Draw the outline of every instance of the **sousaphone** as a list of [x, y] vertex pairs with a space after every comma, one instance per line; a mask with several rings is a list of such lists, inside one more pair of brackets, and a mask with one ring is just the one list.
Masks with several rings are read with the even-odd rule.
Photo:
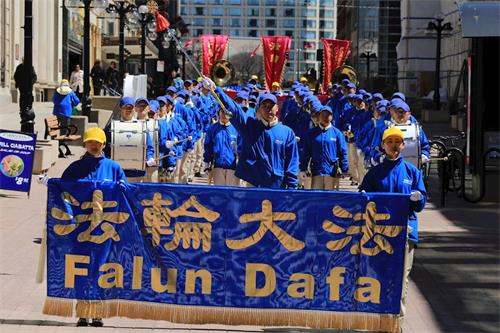
[[332, 77], [332, 82], [340, 84], [341, 83], [343, 79], [347, 79], [352, 83], [353, 83], [357, 86], [359, 82], [358, 83], [358, 78], [357, 71], [352, 67], [347, 65], [343, 65], [334, 70]]
[[233, 65], [227, 60], [223, 59], [215, 62], [211, 68], [210, 73], [211, 78], [217, 86], [225, 86], [232, 82], [235, 77], [235, 69]]

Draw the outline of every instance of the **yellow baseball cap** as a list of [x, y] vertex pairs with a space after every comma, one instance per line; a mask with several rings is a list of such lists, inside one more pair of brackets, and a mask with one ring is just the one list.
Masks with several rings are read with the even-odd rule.
[[256, 75], [252, 75], [251, 78], [253, 80], [258, 80], [258, 76]]
[[106, 136], [104, 132], [101, 128], [95, 127], [91, 127], [86, 130], [84, 134], [83, 142], [85, 143], [87, 141], [93, 140], [103, 144], [106, 142]]
[[277, 86], [278, 87], [281, 85], [277, 82], [273, 82], [272, 85], [273, 86]]
[[399, 128], [393, 127], [386, 129], [383, 134], [382, 141], [391, 136], [395, 136], [401, 138], [403, 141], [404, 139], [404, 135], [402, 131]]
[[301, 77], [300, 80], [300, 82], [307, 82], [308, 81], [306, 77]]

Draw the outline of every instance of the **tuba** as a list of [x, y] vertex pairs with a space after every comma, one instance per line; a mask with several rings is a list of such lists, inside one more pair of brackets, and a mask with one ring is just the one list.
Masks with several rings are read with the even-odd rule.
[[355, 84], [356, 86], [358, 85], [357, 72], [353, 67], [347, 65], [343, 65], [335, 69], [332, 76], [332, 82], [340, 84], [343, 79], [347, 79], [351, 82]]
[[234, 80], [235, 76], [235, 70], [233, 65], [227, 60], [222, 60], [215, 62], [212, 66], [210, 72], [210, 76], [211, 78], [217, 86], [226, 86]]

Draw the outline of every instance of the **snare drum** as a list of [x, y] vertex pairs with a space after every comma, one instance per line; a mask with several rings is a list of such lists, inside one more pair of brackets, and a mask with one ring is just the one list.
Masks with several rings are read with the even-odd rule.
[[421, 165], [421, 157], [420, 134], [420, 127], [418, 123], [414, 123], [409, 125], [395, 125], [402, 131], [404, 135], [405, 146], [402, 155], [406, 161], [412, 164], [420, 169]]
[[115, 120], [111, 122], [111, 158], [117, 162], [125, 170], [146, 170], [146, 157], [147, 135], [147, 126], [145, 121], [135, 121], [127, 122]]

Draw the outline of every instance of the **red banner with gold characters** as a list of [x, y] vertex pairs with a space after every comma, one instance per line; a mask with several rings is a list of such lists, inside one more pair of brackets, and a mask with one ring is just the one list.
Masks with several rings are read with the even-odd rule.
[[323, 55], [324, 55], [323, 78], [323, 91], [326, 91], [331, 80], [331, 76], [335, 69], [343, 65], [350, 53], [350, 49], [352, 42], [347, 40], [331, 39], [322, 39], [324, 46], [324, 50]]
[[280, 83], [282, 81], [283, 69], [286, 59], [286, 55], [290, 48], [291, 44], [291, 38], [287, 36], [269, 36], [265, 37], [261, 37], [263, 49], [264, 61], [264, 66], [267, 90], [270, 90], [272, 83], [276, 82]]
[[202, 70], [204, 75], [209, 76], [212, 65], [217, 61], [222, 59], [226, 48], [229, 37], [229, 35], [201, 35], [202, 47]]

